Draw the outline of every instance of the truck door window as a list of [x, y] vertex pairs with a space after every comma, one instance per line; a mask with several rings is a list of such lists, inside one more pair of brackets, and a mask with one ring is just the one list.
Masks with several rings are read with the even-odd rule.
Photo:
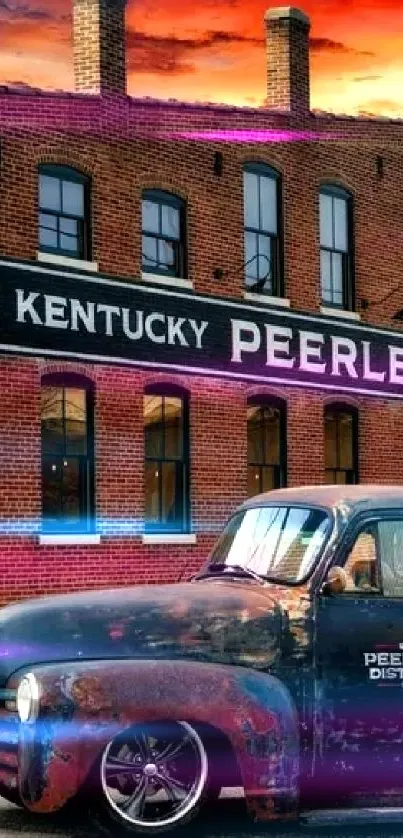
[[378, 538], [383, 588], [384, 597], [403, 597], [403, 520], [383, 520], [378, 522]]
[[380, 593], [381, 588], [379, 574], [379, 566], [377, 556], [377, 551], [376, 524], [370, 524], [360, 532], [347, 559], [344, 569], [347, 575], [347, 593]]

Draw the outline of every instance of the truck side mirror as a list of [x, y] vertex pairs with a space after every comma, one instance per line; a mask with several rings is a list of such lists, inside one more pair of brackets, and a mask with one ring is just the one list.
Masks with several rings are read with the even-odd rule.
[[348, 582], [348, 578], [344, 569], [338, 566], [335, 566], [330, 569], [326, 579], [322, 587], [322, 593], [326, 595], [334, 595], [343, 593], [346, 590]]

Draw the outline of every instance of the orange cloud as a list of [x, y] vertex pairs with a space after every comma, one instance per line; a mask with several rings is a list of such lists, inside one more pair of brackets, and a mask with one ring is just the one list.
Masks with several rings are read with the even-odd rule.
[[[264, 101], [266, 91], [264, 13], [269, 3], [265, 0], [195, 0], [190, 5], [178, 0], [129, 0], [127, 11], [129, 91], [132, 95], [257, 105]], [[401, 114], [400, 91], [403, 85], [403, 61], [399, 28], [403, 27], [403, 7], [400, 0], [330, 0], [304, 0], [302, 6], [311, 18], [312, 107], [339, 112], [367, 112]], [[71, 88], [73, 84], [71, 34], [72, 0], [0, 0], [0, 83], [17, 80], [33, 86]]]

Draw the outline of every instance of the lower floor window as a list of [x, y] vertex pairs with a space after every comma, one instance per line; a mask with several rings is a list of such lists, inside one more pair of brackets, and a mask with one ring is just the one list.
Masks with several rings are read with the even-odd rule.
[[326, 484], [354, 484], [358, 482], [358, 419], [357, 412], [349, 406], [337, 405], [331, 405], [325, 408], [324, 420], [325, 424], [325, 466]]
[[248, 403], [247, 422], [248, 464], [248, 497], [285, 486], [286, 482], [285, 454], [286, 446], [285, 408], [281, 402], [265, 404], [252, 400]]
[[[42, 514], [44, 530], [50, 532], [90, 532], [94, 525], [94, 406], [92, 383], [82, 376], [57, 374], [43, 377], [41, 390], [42, 492]], [[185, 533], [189, 531], [190, 515], [189, 399], [186, 391], [172, 385], [168, 388], [146, 388], [143, 405], [144, 439], [144, 498], [146, 531], [157, 533]], [[247, 402], [247, 491], [249, 496], [287, 486], [287, 462], [286, 403], [278, 399], [254, 397]], [[325, 456], [325, 482], [333, 484], [352, 484], [358, 482], [358, 412], [348, 405], [337, 403], [326, 406], [324, 414]], [[225, 422], [221, 431], [225, 435]]]
[[188, 404], [186, 395], [174, 388], [162, 393], [156, 388], [146, 391], [144, 398], [145, 462], [145, 526], [147, 532], [186, 532], [189, 525], [189, 457], [188, 422]]
[[177, 530], [184, 531], [186, 520], [185, 511], [187, 506], [186, 489], [186, 476], [184, 466], [180, 463], [154, 461], [146, 463], [145, 472], [145, 482], [146, 486], [145, 497], [145, 516], [148, 529]]
[[52, 532], [90, 532], [93, 524], [94, 487], [93, 464], [93, 413], [92, 390], [90, 385], [86, 386], [78, 376], [45, 376], [42, 382], [41, 393], [42, 484], [42, 509], [43, 529]]
[[88, 495], [88, 470], [86, 460], [81, 458], [51, 456], [42, 458], [42, 486], [43, 514], [44, 522], [47, 527], [58, 527], [77, 530], [81, 528], [87, 517]]

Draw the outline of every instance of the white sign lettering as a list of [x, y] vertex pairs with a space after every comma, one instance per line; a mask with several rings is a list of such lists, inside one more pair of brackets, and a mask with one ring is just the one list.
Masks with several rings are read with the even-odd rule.
[[399, 651], [389, 651], [387, 652], [368, 652], [363, 653], [365, 667], [367, 668], [369, 680], [382, 682], [394, 680], [403, 682], [403, 652]]
[[396, 348], [392, 346], [389, 346], [390, 368], [389, 379], [391, 383], [396, 383], [403, 384], [403, 350]]
[[[355, 364], [357, 357], [357, 348], [355, 342], [348, 338], [346, 338], [331, 336], [332, 352], [332, 367], [331, 374], [335, 376], [340, 376], [347, 372], [348, 376], [356, 379], [358, 374], [355, 368]], [[343, 372], [339, 371], [342, 366], [343, 368]]]
[[[63, 296], [12, 286], [15, 308], [5, 332], [13, 338], [13, 323], [16, 333], [15, 346], [25, 346], [21, 334], [21, 327], [27, 330], [28, 345], [45, 352], [52, 349], [51, 338], [43, 340], [44, 330], [62, 330], [72, 338], [66, 341], [66, 350], [74, 352], [74, 335], [87, 337], [88, 352], [95, 357], [99, 351], [99, 342], [91, 341], [91, 335], [109, 338], [102, 346], [101, 354], [113, 358], [122, 356], [136, 363], [136, 351], [129, 348], [135, 344], [149, 344], [148, 352], [142, 346], [138, 361], [147, 366], [149, 357], [154, 365], [160, 357], [162, 363], [184, 369], [193, 367], [240, 378], [288, 382], [295, 384], [372, 393], [382, 393], [403, 398], [403, 354], [402, 337], [396, 334], [396, 345], [381, 331], [372, 338], [372, 332], [365, 327], [333, 324], [330, 328], [327, 321], [311, 318], [307, 329], [303, 316], [262, 310], [251, 319], [252, 310], [233, 318], [234, 304], [215, 300], [213, 305], [208, 299], [177, 293], [162, 299], [158, 309], [158, 294], [148, 294], [133, 286], [133, 292], [123, 289], [122, 296], [126, 306], [117, 304], [116, 291], [111, 298], [106, 290], [99, 302], [92, 300], [84, 281], [83, 300], [78, 297], [75, 284], [73, 297]], [[87, 346], [80, 340], [79, 353], [87, 352]], [[9, 303], [3, 307], [7, 318], [12, 308]], [[383, 664], [372, 663], [373, 670], [383, 668]], [[128, 298], [137, 301], [130, 307], [127, 302]], [[56, 350], [63, 352], [59, 339]]]
[[36, 325], [43, 325], [41, 319], [34, 308], [34, 303], [36, 299], [40, 297], [40, 293], [30, 292], [24, 297], [25, 292], [21, 289], [16, 289], [17, 301], [17, 322], [26, 323], [25, 317], [27, 314], [31, 318], [31, 322]]
[[261, 338], [259, 327], [254, 323], [248, 321], [236, 320], [231, 320], [232, 330], [232, 354], [231, 361], [238, 363], [242, 363], [242, 353], [255, 353], [260, 348]]
[[292, 338], [292, 329], [283, 327], [266, 325], [267, 357], [266, 365], [271, 366], [290, 369], [294, 366], [296, 358], [284, 357], [285, 353], [289, 357], [290, 347], [289, 345]]
[[322, 361], [322, 351], [325, 340], [324, 336], [313, 332], [306, 331], [300, 331], [300, 362], [299, 367], [301, 371], [325, 374], [326, 363]]
[[[132, 310], [126, 307], [90, 302], [83, 303], [79, 300], [27, 291], [16, 289], [17, 308], [16, 319], [18, 323], [31, 324], [53, 329], [70, 329], [76, 332], [82, 327], [89, 333], [96, 334], [100, 331], [98, 319], [102, 324], [102, 333], [109, 337], [114, 337], [121, 330], [130, 341], [138, 341], [146, 337], [153, 343], [175, 345], [187, 348], [191, 346], [198, 350], [203, 350], [203, 339], [210, 323], [205, 320], [199, 321], [193, 318], [177, 317], [156, 312], [145, 315], [143, 310]], [[40, 305], [44, 312], [44, 320], [39, 313]]]

